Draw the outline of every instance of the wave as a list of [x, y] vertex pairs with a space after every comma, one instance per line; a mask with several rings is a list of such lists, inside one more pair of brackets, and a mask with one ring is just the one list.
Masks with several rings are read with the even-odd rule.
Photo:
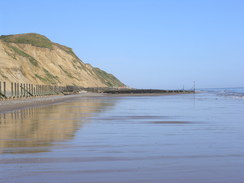
[[219, 88], [203, 89], [199, 90], [202, 91], [215, 94], [219, 96], [225, 96], [237, 98], [243, 98], [244, 100], [244, 87], [238, 87], [234, 88]]

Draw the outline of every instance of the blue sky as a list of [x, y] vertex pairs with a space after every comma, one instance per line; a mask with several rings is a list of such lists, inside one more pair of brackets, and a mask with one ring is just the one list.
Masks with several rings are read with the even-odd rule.
[[130, 87], [147, 88], [178, 89], [183, 87], [191, 89], [194, 80], [198, 88], [215, 87], [233, 87], [244, 86], [244, 0], [238, 0], [85, 0], [44, 0], [40, 1], [26, 0], [2, 0], [0, 15], [0, 34], [3, 35], [34, 32], [44, 35], [53, 41], [73, 48], [74, 52], [84, 61], [113, 74]]

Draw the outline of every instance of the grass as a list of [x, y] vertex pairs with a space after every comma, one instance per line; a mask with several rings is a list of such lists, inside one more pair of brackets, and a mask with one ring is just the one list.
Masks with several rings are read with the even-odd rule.
[[26, 34], [6, 35], [0, 36], [0, 40], [2, 40], [7, 43], [11, 43], [30, 44], [37, 47], [46, 48], [52, 49], [54, 44], [55, 45], [59, 47], [59, 48], [63, 50], [67, 53], [71, 55], [78, 60], [80, 59], [75, 55], [75, 54], [71, 48], [61, 45], [57, 43], [54, 43], [51, 41], [46, 37], [42, 35], [34, 33], [28, 33]]
[[55, 76], [49, 72], [49, 71], [44, 68], [43, 70], [45, 73], [45, 79], [51, 83], [52, 84], [56, 84], [58, 79], [58, 76]]
[[78, 60], [80, 60], [73, 51], [72, 48], [66, 47], [68, 46], [63, 46], [63, 45], [56, 43], [52, 43], [67, 53], [71, 55]]
[[47, 82], [47, 80], [39, 75], [37, 74], [35, 74], [35, 77], [42, 81]]
[[45, 48], [52, 48], [52, 43], [49, 39], [42, 35], [33, 33], [30, 33], [26, 34], [20, 34], [12, 35], [0, 36], [0, 39], [8, 43], [17, 43], [26, 44], [30, 44], [34, 46]]
[[63, 67], [59, 65], [59, 66], [64, 73], [69, 77], [71, 78], [75, 78], [70, 72], [66, 71]]
[[16, 47], [8, 45], [14, 52], [23, 57], [26, 57], [30, 62], [33, 66], [37, 67], [38, 65], [38, 61], [28, 54]]
[[35, 77], [47, 84], [55, 84], [59, 83], [59, 81], [58, 76], [55, 76], [51, 74], [48, 70], [44, 69], [42, 70], [45, 72], [45, 76], [41, 76], [37, 74], [35, 74]]
[[103, 83], [109, 87], [110, 87], [117, 86], [115, 87], [126, 86], [115, 77], [111, 74], [109, 74], [102, 70], [98, 68], [93, 68], [93, 71], [98, 77], [101, 81]]
[[74, 68], [82, 70], [85, 70], [86, 69], [83, 63], [79, 60], [75, 60], [77, 59], [73, 60], [72, 59], [72, 64], [74, 67]]

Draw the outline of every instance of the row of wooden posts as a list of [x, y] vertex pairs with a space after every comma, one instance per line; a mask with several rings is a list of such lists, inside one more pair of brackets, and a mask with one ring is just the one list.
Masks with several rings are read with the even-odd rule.
[[51, 95], [60, 94], [64, 91], [66, 87], [61, 86], [45, 85], [23, 84], [25, 83], [11, 83], [1, 82], [0, 80], [0, 97], [1, 99], [16, 98], [29, 97], [36, 96], [40, 96]]

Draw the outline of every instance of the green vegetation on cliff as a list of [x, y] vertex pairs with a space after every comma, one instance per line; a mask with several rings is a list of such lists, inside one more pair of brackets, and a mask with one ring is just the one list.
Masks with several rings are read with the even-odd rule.
[[111, 74], [109, 74], [106, 72], [98, 68], [93, 68], [93, 71], [101, 81], [109, 87], [119, 87], [126, 86], [121, 82], [116, 78], [116, 77]]
[[34, 46], [45, 48], [52, 48], [52, 43], [49, 39], [42, 35], [34, 33], [28, 33], [26, 34], [22, 34], [10, 35], [6, 35], [0, 36], [0, 39], [6, 42], [11, 43], [29, 44], [33, 45]]
[[[76, 82], [76, 85], [80, 84], [82, 87], [82, 82], [89, 86], [89, 85], [98, 86], [118, 87], [125, 86], [125, 85], [112, 75], [98, 68], [95, 68], [91, 66], [87, 67], [88, 64], [84, 64], [76, 55], [71, 48], [62, 45], [51, 41], [46, 37], [42, 35], [34, 33], [29, 33], [25, 34], [7, 35], [0, 36], [0, 43], [2, 42], [8, 48], [4, 49], [6, 54], [16, 61], [17, 60], [24, 60], [19, 57], [25, 57], [29, 61], [31, 68], [26, 72], [22, 72], [23, 68], [20, 70], [24, 76], [31, 75], [31, 77], [41, 81], [46, 84], [57, 84], [65, 82], [68, 80], [70, 84], [71, 83]], [[34, 47], [29, 47], [22, 44], [32, 45]], [[34, 50], [37, 48], [45, 48], [45, 50], [41, 49]], [[63, 52], [59, 52], [60, 48]], [[23, 70], [27, 70], [28, 67]], [[87, 81], [84, 80], [86, 77]]]
[[16, 47], [9, 45], [10, 48], [17, 54], [21, 56], [25, 57], [29, 60], [32, 65], [37, 67], [38, 65], [38, 61], [28, 54]]
[[0, 40], [2, 40], [8, 43], [15, 43], [26, 44], [30, 44], [33, 46], [44, 48], [48, 48], [50, 49], [54, 48], [52, 47], [53, 45], [57, 46], [61, 49], [65, 51], [66, 53], [70, 54], [76, 58], [78, 58], [75, 54], [71, 48], [61, 45], [60, 44], [51, 42], [48, 38], [42, 35], [34, 33], [29, 33], [25, 34], [8, 35], [4, 35], [0, 36]]

